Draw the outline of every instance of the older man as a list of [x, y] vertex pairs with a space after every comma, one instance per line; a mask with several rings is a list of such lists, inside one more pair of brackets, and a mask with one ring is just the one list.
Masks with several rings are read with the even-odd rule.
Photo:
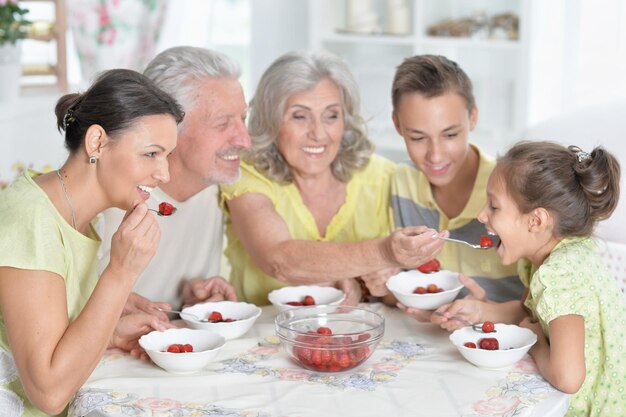
[[[236, 299], [234, 290], [222, 277], [216, 276], [220, 270], [223, 236], [223, 218], [218, 203], [218, 184], [236, 181], [239, 176], [239, 155], [241, 150], [251, 145], [245, 122], [247, 108], [242, 88], [238, 80], [240, 73], [239, 65], [227, 56], [207, 49], [186, 46], [168, 49], [157, 56], [149, 63], [144, 73], [162, 89], [178, 100], [185, 110], [185, 119], [179, 126], [177, 147], [168, 157], [170, 181], [152, 190], [148, 205], [156, 210], [160, 202], [172, 203], [178, 210], [172, 215], [158, 217], [161, 234], [159, 249], [151, 262], [137, 282], [126, 306], [125, 313], [140, 311], [155, 313], [155, 307], [170, 309], [208, 300]], [[122, 218], [123, 212], [113, 208], [104, 213], [103, 251], [100, 265], [107, 265], [111, 238]]]

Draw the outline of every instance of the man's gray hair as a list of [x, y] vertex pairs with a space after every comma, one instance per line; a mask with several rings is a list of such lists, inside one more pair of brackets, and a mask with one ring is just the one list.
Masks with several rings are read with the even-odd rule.
[[241, 74], [240, 66], [236, 61], [221, 53], [204, 48], [188, 46], [180, 46], [167, 49], [159, 54], [149, 63], [144, 71], [144, 75], [151, 79], [157, 86], [176, 99], [186, 112], [192, 107], [196, 93], [206, 78], [227, 78], [237, 80]]

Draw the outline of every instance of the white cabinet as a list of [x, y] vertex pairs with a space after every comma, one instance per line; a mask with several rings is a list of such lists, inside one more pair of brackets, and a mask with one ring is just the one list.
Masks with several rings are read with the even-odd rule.
[[[310, 0], [309, 5], [309, 48], [317, 50], [326, 50], [339, 55], [348, 61], [361, 87], [363, 112], [368, 123], [370, 135], [375, 141], [379, 152], [395, 159], [406, 159], [403, 140], [396, 133], [391, 121], [391, 85], [395, 69], [405, 58], [419, 54], [440, 54], [456, 61], [472, 79], [479, 112], [479, 121], [470, 139], [493, 155], [515, 140], [526, 123], [528, 71], [528, 22], [530, 2], [526, 0], [399, 0]], [[452, 21], [445, 25], [454, 32], [465, 28], [463, 19], [490, 22], [494, 16], [509, 14], [518, 18], [518, 29], [513, 35], [498, 27], [489, 29], [488, 25], [476, 26], [472, 37], [433, 36], [428, 34], [430, 28], [446, 20]], [[360, 21], [365, 32], [378, 24], [379, 33], [357, 33]], [[408, 15], [396, 12], [403, 3], [407, 5]], [[356, 17], [349, 10], [355, 7], [362, 16]], [[407, 34], [396, 34], [390, 32], [402, 32], [405, 28]]]

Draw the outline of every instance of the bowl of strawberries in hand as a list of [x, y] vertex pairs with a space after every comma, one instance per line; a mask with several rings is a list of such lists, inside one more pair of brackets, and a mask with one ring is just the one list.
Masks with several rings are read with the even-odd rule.
[[304, 285], [300, 286], [289, 286], [274, 290], [268, 294], [268, 299], [280, 312], [292, 308], [317, 305], [339, 305], [345, 298], [345, 293], [337, 288], [326, 286]]
[[381, 315], [364, 308], [338, 305], [325, 305], [289, 309], [278, 314], [275, 320], [275, 327], [277, 335], [285, 351], [295, 363], [304, 368], [319, 372], [343, 372], [354, 368], [365, 362], [372, 354], [384, 334], [385, 320]]
[[439, 263], [436, 259], [419, 267], [415, 270], [404, 271], [389, 278], [386, 284], [387, 288], [392, 292], [399, 302], [408, 307], [427, 310], [433, 310], [443, 305], [453, 301], [464, 286], [459, 280], [458, 273], [439, 269]]
[[261, 314], [261, 309], [255, 305], [243, 302], [221, 301], [219, 302], [209, 302], [196, 304], [192, 306], [183, 308], [181, 317], [190, 328], [209, 330], [214, 332], [222, 336], [227, 340], [238, 338], [248, 331]]

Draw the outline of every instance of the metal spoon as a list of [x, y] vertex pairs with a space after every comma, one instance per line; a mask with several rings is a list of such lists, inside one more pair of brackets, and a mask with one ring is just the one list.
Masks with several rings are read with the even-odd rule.
[[439, 239], [451, 242], [463, 244], [475, 249], [488, 249], [492, 248], [490, 246], [486, 246], [484, 247], [478, 244], [473, 244], [462, 240], [437, 236]]
[[169, 214], [165, 214], [163, 213], [159, 210], [154, 209], [150, 208], [147, 209], [156, 213], [160, 216], [170, 216], [176, 212], [178, 210], [175, 208], [173, 208], [172, 212]]
[[166, 310], [155, 306], [154, 308], [159, 311], [161, 312], [168, 313], [177, 313], [180, 315], [187, 315], [192, 317], [196, 320], [200, 322], [211, 322], [207, 319], [202, 319], [197, 316], [194, 314], [186, 312], [174, 310]]
[[[485, 333], [482, 329], [482, 325], [480, 324], [473, 323], [461, 317], [457, 316], [453, 316], [448, 318], [450, 320], [456, 320], [468, 326], [471, 326], [474, 331]], [[439, 316], [444, 317], [446, 316], [442, 313], [434, 310], [433, 314]], [[493, 333], [498, 332], [494, 329], [493, 331], [488, 333]]]

